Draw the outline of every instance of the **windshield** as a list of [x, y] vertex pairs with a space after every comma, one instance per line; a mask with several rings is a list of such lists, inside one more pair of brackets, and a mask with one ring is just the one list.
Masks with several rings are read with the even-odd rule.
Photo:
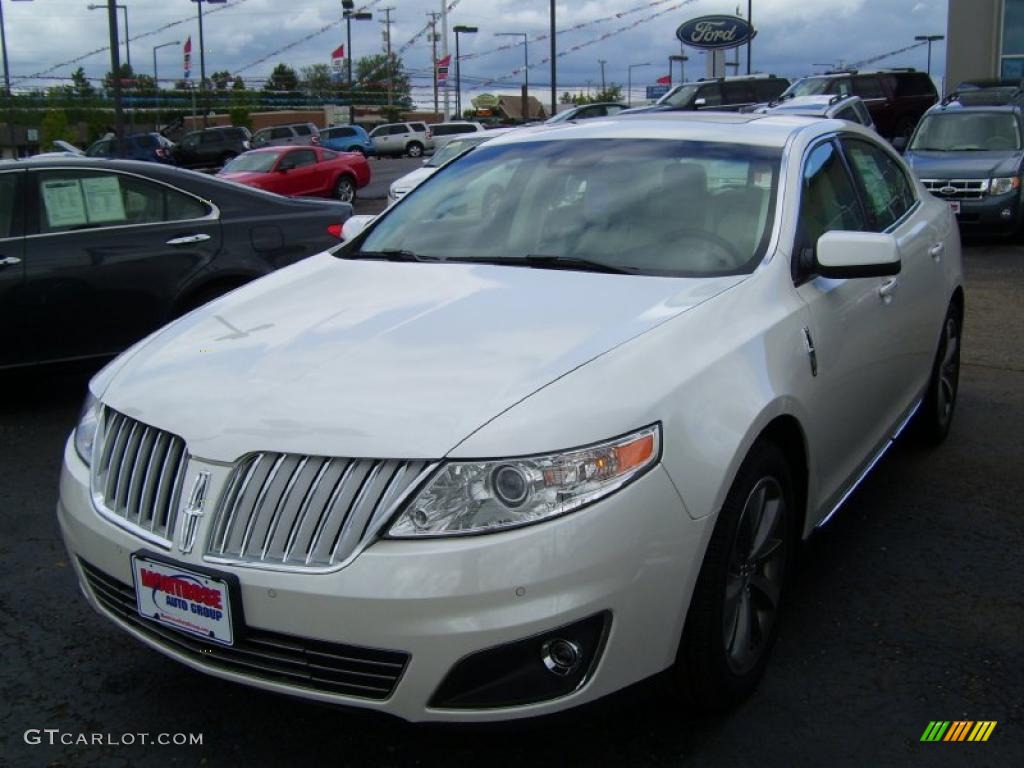
[[682, 85], [666, 94], [657, 100], [656, 104], [662, 105], [663, 104], [675, 107], [680, 107], [687, 106], [699, 87], [699, 85]]
[[910, 145], [910, 150], [927, 151], [1015, 151], [1021, 148], [1020, 130], [1015, 115], [1010, 112], [950, 112], [928, 115], [924, 117]]
[[791, 85], [784, 93], [784, 95], [803, 96], [821, 95], [826, 93], [830, 84], [830, 78], [804, 78]]
[[517, 262], [563, 260], [639, 274], [686, 276], [739, 274], [751, 271], [763, 255], [771, 228], [781, 150], [734, 144], [646, 139], [590, 139], [586, 140], [546, 140], [480, 148], [437, 172], [376, 223], [365, 238], [339, 253], [351, 257], [397, 254], [409, 259]]
[[223, 172], [269, 172], [274, 165], [278, 157], [277, 152], [252, 152], [239, 155], [224, 166]]
[[439, 167], [464, 153], [474, 146], [483, 142], [492, 137], [481, 136], [477, 138], [472, 138], [456, 139], [449, 142], [440, 149], [436, 151], [429, 161], [425, 165], [428, 167]]

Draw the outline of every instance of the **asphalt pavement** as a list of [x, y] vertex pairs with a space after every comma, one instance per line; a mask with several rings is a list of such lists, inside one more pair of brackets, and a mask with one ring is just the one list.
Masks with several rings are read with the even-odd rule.
[[[1024, 246], [975, 245], [966, 252], [967, 310], [959, 407], [951, 435], [940, 448], [926, 451], [907, 441], [899, 444], [829, 525], [808, 542], [780, 624], [780, 637], [763, 684], [745, 704], [725, 716], [689, 720], [646, 684], [570, 713], [527, 722], [482, 726], [411, 725], [388, 717], [321, 706], [220, 681], [179, 665], [141, 645], [92, 612], [81, 597], [61, 542], [54, 513], [61, 449], [77, 415], [88, 374], [81, 370], [50, 370], [0, 379], [0, 574], [0, 766], [450, 766], [470, 763], [487, 766], [1023, 766], [1024, 751], [1024, 583], [1020, 568], [1024, 531]], [[921, 735], [931, 720], [995, 720], [998, 724], [986, 743], [920, 743]], [[126, 745], [125, 734], [202, 733], [201, 746]], [[401, 171], [408, 161], [375, 160], [375, 184]], [[25, 743], [28, 730], [38, 728], [40, 744]], [[120, 744], [90, 742], [93, 733]], [[60, 729], [52, 746], [44, 729]]]

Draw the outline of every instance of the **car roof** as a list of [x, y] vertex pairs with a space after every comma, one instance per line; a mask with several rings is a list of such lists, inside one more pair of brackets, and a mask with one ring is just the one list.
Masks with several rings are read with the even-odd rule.
[[720, 142], [782, 148], [794, 133], [816, 126], [821, 133], [849, 126], [846, 122], [792, 115], [766, 115], [726, 112], [699, 112], [675, 111], [626, 114], [575, 122], [526, 126], [494, 139], [493, 145], [549, 140], [650, 138], [657, 139]]
[[964, 105], [956, 101], [950, 101], [950, 102], [937, 104], [927, 110], [926, 115], [946, 113], [967, 113], [990, 112], [1022, 114], [1022, 110], [1021, 106], [1013, 104], [969, 105]]

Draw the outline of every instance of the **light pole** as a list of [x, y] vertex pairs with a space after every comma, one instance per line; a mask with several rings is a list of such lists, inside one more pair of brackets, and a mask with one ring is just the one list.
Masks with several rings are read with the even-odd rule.
[[[117, 3], [114, 7], [124, 12], [124, 37], [126, 49], [126, 63], [129, 70], [131, 70], [130, 45], [128, 22], [128, 7], [124, 4]], [[108, 5], [100, 4], [90, 4], [86, 6], [88, 10], [106, 10]]]
[[606, 93], [605, 67], [607, 60], [599, 59], [598, 62], [601, 68], [601, 81], [602, 93]]
[[522, 32], [498, 32], [494, 36], [509, 36], [522, 37], [524, 46], [524, 83], [522, 88], [523, 118], [529, 119], [529, 94], [528, 71], [529, 66], [528, 51], [528, 37], [527, 33]]
[[459, 34], [474, 34], [478, 32], [478, 27], [462, 25], [457, 25], [452, 28], [455, 34], [456, 46], [456, 85], [457, 89], [456, 100], [456, 111], [459, 119], [462, 119], [461, 94], [461, 86], [460, 49]]
[[158, 74], [157, 55], [158, 50], [165, 47], [180, 45], [180, 41], [172, 41], [152, 47], [153, 60], [154, 82], [156, 90], [156, 115], [155, 128], [159, 131], [160, 119], [160, 90]]
[[556, 5], [555, 0], [550, 0], [549, 20], [550, 28], [549, 32], [550, 46], [550, 75], [551, 79], [550, 92], [551, 108], [550, 115], [553, 116], [557, 113], [557, 73], [556, 62], [557, 58], [556, 43]]
[[628, 65], [628, 75], [627, 98], [627, 106], [631, 108], [631, 103], [632, 71], [634, 68], [651, 66], [651, 63], [637, 63]]
[[[750, 75], [752, 71], [752, 39], [753, 35], [752, 14], [752, 0], [748, 0], [748, 6], [747, 21], [750, 28], [751, 37], [748, 40], [746, 45], [747, 49], [746, 64], [747, 74]], [[737, 52], [737, 59], [738, 57], [738, 50]]]
[[669, 56], [669, 63], [670, 85], [671, 85], [672, 62], [677, 61], [680, 63], [680, 82], [685, 84], [685, 62], [689, 60], [689, 57], [684, 54], [674, 54]]
[[343, 12], [343, 17], [346, 21], [347, 43], [346, 53], [347, 61], [347, 77], [349, 92], [350, 107], [349, 112], [349, 125], [354, 124], [354, 86], [352, 76], [352, 61], [351, 24], [351, 20], [372, 20], [372, 13], [366, 12], [354, 12], [354, 0], [342, 0]]
[[930, 78], [932, 43], [934, 42], [941, 41], [946, 38], [942, 35], [919, 35], [914, 38], [917, 41], [927, 42], [928, 51], [927, 66], [927, 73]]

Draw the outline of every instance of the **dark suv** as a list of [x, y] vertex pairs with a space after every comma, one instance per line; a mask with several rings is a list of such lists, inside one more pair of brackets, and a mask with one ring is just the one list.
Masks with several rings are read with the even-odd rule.
[[677, 86], [664, 95], [653, 105], [626, 110], [622, 114], [658, 111], [691, 110], [739, 111], [746, 107], [776, 100], [791, 85], [789, 80], [771, 75], [754, 75], [701, 80]]
[[842, 71], [804, 78], [793, 84], [785, 93], [797, 96], [826, 95], [858, 95], [868, 108], [879, 134], [889, 139], [900, 138], [909, 139], [922, 115], [939, 100], [934, 84], [928, 74], [911, 69], [889, 69], [869, 72], [859, 72], [855, 70]]
[[95, 142], [87, 148], [84, 154], [88, 157], [113, 159], [119, 158], [164, 163], [172, 163], [171, 153], [174, 145], [169, 139], [158, 133], [152, 132], [128, 135], [124, 137], [122, 146], [119, 153], [115, 139], [108, 136]]
[[251, 136], [246, 127], [228, 127], [205, 128], [185, 134], [174, 150], [173, 155], [175, 162], [182, 167], [193, 168], [222, 166], [233, 158], [249, 149]]

